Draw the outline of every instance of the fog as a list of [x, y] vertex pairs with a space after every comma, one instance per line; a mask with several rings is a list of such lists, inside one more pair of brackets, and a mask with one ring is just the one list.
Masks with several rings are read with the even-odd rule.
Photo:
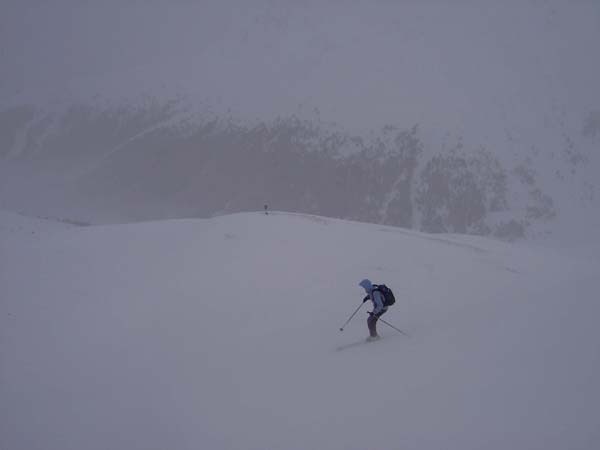
[[[599, 295], [600, 272], [600, 2], [545, 0], [317, 0], [105, 0], [0, 0], [0, 450], [367, 449], [599, 449]], [[364, 278], [391, 286], [398, 300], [384, 318], [407, 333], [378, 325], [382, 341], [366, 344], [366, 315], [358, 282]], [[363, 307], [342, 333], [337, 327]]]
[[[0, 83], [0, 206], [32, 215], [67, 216], [76, 221], [111, 222], [171, 217], [200, 216], [259, 208], [270, 202], [284, 209], [411, 227], [427, 231], [493, 234], [509, 225], [511, 236], [538, 235], [583, 225], [597, 227], [600, 123], [600, 58], [596, 57], [600, 33], [600, 6], [595, 1], [477, 1], [169, 1], [3, 2], [0, 26], [2, 69]], [[465, 199], [459, 184], [469, 184], [454, 168], [457, 164], [467, 167], [477, 197], [490, 197], [483, 184], [490, 170], [506, 180], [504, 198], [497, 200], [464, 200], [462, 206], [451, 206], [450, 191]], [[398, 155], [396, 177], [377, 181], [383, 167], [370, 167], [374, 153], [381, 160], [381, 149]], [[420, 157], [409, 162], [393, 142], [411, 132]], [[300, 165], [305, 150], [320, 154], [321, 175]], [[248, 147], [259, 154], [277, 153], [278, 165], [267, 155], [269, 163], [240, 175], [256, 155]], [[429, 210], [445, 208], [472, 219], [424, 218]], [[355, 179], [358, 174], [372, 180], [377, 192], [340, 192], [365, 181]], [[434, 181], [440, 164], [453, 175], [439, 189]], [[200, 173], [214, 173], [213, 166], [222, 171], [208, 187]], [[154, 166], [157, 157], [171, 168], [147, 172], [140, 167]], [[295, 187], [273, 175], [278, 172], [295, 174]], [[326, 174], [341, 170], [343, 181], [332, 185]], [[396, 212], [388, 213], [391, 198], [397, 200]], [[417, 204], [418, 192], [433, 191]], [[131, 185], [140, 182], [144, 185], [132, 193]], [[211, 190], [210, 201], [192, 199], [205, 196]], [[157, 198], [152, 188], [168, 193]], [[344, 159], [357, 153], [364, 158]], [[252, 198], [239, 199], [241, 191]]]
[[2, 22], [3, 93], [6, 97], [16, 92], [41, 91], [54, 96], [64, 92], [124, 94], [138, 87], [184, 89], [211, 101], [252, 116], [288, 114], [300, 108], [318, 108], [326, 119], [356, 126], [373, 126], [392, 121], [433, 123], [451, 130], [485, 124], [488, 113], [499, 109], [513, 121], [534, 120], [538, 113], [563, 106], [581, 113], [598, 107], [600, 64], [597, 54], [600, 9], [595, 1], [566, 2], [538, 1], [498, 2], [388, 1], [363, 2], [261, 1], [150, 1], [112, 2], [10, 2], [3, 7]]

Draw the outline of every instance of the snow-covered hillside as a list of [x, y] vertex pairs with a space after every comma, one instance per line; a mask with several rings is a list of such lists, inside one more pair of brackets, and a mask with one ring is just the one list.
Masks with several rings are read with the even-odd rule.
[[[584, 258], [525, 245], [511, 245], [483, 238], [424, 234], [395, 228], [305, 215], [246, 213], [201, 220], [181, 220], [124, 225], [83, 227], [2, 213], [0, 219], [0, 448], [9, 450], [290, 449], [524, 449], [596, 449], [600, 444], [600, 332], [597, 325], [600, 270], [598, 257]], [[380, 323], [383, 341], [346, 347], [366, 338], [366, 306], [342, 333], [338, 329], [361, 302], [363, 294], [357, 283], [364, 277], [391, 285], [399, 301], [384, 318], [410, 335], [409, 339]]]
[[513, 239], [555, 232], [560, 240], [579, 232], [582, 224], [589, 224], [585, 233], [592, 233], [599, 223], [600, 199], [597, 175], [600, 170], [600, 63], [596, 56], [600, 34], [598, 2], [549, 0], [425, 2], [375, 0], [370, 2], [245, 0], [57, 2], [8, 0], [0, 15], [3, 69], [0, 81], [0, 208], [95, 223], [198, 217], [258, 209], [268, 202], [273, 208], [438, 232], [469, 233]]

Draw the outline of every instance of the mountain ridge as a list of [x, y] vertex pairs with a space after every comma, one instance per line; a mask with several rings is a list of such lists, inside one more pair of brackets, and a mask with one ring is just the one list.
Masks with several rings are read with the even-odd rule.
[[[0, 113], [0, 139], [6, 143], [0, 170], [6, 175], [3, 199], [8, 210], [16, 206], [14, 194], [22, 191], [8, 180], [18, 176], [20, 166], [31, 170], [30, 185], [44, 179], [29, 197], [60, 187], [43, 212], [31, 207], [30, 212], [44, 214], [67, 197], [73, 205], [67, 215], [82, 221], [107, 221], [103, 214], [90, 214], [95, 208], [84, 208], [86, 201], [116, 220], [143, 220], [182, 216], [206, 217], [219, 213], [255, 209], [265, 203], [283, 209], [401, 226], [432, 232], [490, 234], [509, 239], [523, 237], [539, 225], [542, 229], [555, 218], [566, 202], [573, 202], [573, 195], [583, 197], [581, 209], [597, 202], [596, 185], [579, 175], [593, 172], [595, 154], [577, 145], [585, 140], [594, 142], [596, 136], [583, 136], [576, 141], [567, 136], [569, 144], [554, 164], [535, 164], [548, 156], [534, 149], [525, 157], [511, 160], [481, 146], [468, 148], [459, 138], [451, 148], [426, 146], [427, 136], [418, 125], [406, 129], [389, 125], [363, 136], [352, 134], [338, 126], [291, 116], [250, 125], [239, 119], [191, 111], [184, 101], [176, 99], [163, 103], [149, 96], [140, 104], [103, 108], [82, 104], [70, 106], [62, 113], [45, 114], [30, 107], [13, 108]], [[568, 200], [556, 198], [557, 191], [546, 190], [553, 185], [572, 183]], [[126, 197], [137, 207], [126, 207]]]
[[256, 209], [267, 203], [277, 208], [398, 225], [433, 232], [473, 233], [514, 238], [542, 236], [570, 225], [597, 224], [600, 129], [597, 50], [600, 11], [593, 2], [565, 3], [553, 0], [509, 2], [501, 8], [493, 2], [353, 2], [189, 1], [151, 1], [72, 5], [68, 12], [36, 0], [25, 7], [14, 1], [0, 19], [2, 42], [20, 42], [22, 46], [7, 46], [0, 98], [0, 207], [93, 222], [113, 222], [182, 216], [204, 217], [225, 212]]

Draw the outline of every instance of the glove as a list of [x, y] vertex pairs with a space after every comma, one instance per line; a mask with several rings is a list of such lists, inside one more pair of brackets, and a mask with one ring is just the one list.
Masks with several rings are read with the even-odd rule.
[[370, 296], [368, 295], [364, 297], [363, 302], [364, 303], [370, 299]]

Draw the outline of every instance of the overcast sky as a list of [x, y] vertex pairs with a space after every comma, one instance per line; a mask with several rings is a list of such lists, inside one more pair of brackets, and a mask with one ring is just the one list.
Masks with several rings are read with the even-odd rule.
[[3, 2], [0, 24], [1, 60], [0, 99], [8, 99], [16, 93], [30, 97], [106, 94], [119, 95], [145, 90], [157, 92], [161, 88], [183, 90], [224, 108], [232, 108], [248, 115], [278, 115], [317, 107], [326, 119], [348, 124], [423, 121], [452, 125], [477, 120], [491, 111], [501, 111], [520, 120], [558, 106], [583, 113], [600, 107], [600, 59], [597, 52], [600, 39], [600, 3], [592, 0], [573, 2], [524, 0], [511, 2], [465, 1], [225, 1], [10, 1]]

